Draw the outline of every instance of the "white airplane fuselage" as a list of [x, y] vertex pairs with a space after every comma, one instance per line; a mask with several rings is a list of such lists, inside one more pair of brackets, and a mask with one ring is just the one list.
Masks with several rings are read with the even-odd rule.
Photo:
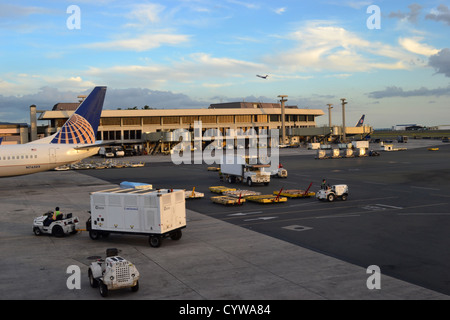
[[69, 144], [50, 144], [31, 143], [19, 145], [0, 145], [0, 177], [16, 176], [30, 174], [50, 170], [65, 164], [70, 164], [91, 156], [98, 153], [99, 147], [94, 146], [82, 149], [76, 149], [79, 147], [83, 147], [83, 145]]

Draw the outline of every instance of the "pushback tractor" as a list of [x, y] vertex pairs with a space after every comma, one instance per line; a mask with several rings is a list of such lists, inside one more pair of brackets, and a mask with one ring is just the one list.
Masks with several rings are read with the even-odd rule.
[[139, 280], [140, 276], [139, 272], [134, 264], [118, 255], [118, 250], [115, 248], [106, 249], [106, 258], [98, 260], [90, 264], [88, 272], [89, 282], [92, 288], [97, 288], [97, 286], [102, 297], [108, 297], [109, 291], [127, 288], [131, 288], [131, 292], [137, 292], [139, 288]]
[[186, 219], [185, 194], [184, 190], [160, 189], [162, 190], [134, 189], [128, 189], [117, 188], [113, 189], [91, 193], [91, 215], [85, 225], [91, 239], [96, 240], [100, 238], [105, 238], [114, 233], [123, 234], [144, 235], [149, 237], [149, 244], [153, 247], [160, 247], [162, 239], [169, 237], [173, 240], [179, 240], [182, 236], [182, 229], [186, 227]]
[[33, 222], [33, 230], [34, 234], [38, 236], [44, 234], [49, 234], [58, 237], [60, 237], [71, 234], [76, 234], [77, 232], [79, 220], [78, 217], [73, 217], [71, 213], [62, 213], [58, 216], [56, 220], [52, 220], [53, 213], [54, 212], [50, 211], [40, 217], [36, 217]]
[[339, 199], [343, 201], [345, 201], [348, 199], [349, 189], [347, 185], [342, 184], [340, 185], [333, 185], [332, 187], [324, 189], [319, 190], [316, 194], [316, 198], [319, 200], [324, 200], [329, 202], [333, 202], [334, 200]]

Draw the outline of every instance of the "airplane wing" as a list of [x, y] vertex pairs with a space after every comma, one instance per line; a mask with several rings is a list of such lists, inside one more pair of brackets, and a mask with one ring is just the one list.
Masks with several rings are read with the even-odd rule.
[[106, 142], [100, 141], [99, 142], [92, 144], [83, 144], [78, 146], [73, 149], [78, 150], [80, 150], [93, 148], [98, 147], [106, 146], [114, 144], [116, 144], [116, 141], [110, 141]]

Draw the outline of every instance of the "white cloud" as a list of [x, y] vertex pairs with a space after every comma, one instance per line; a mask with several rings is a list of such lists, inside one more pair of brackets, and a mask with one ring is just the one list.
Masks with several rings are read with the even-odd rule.
[[191, 36], [179, 34], [161, 33], [157, 34], [143, 34], [137, 37], [133, 38], [125, 38], [124, 36], [120, 39], [103, 42], [92, 43], [90, 44], [85, 44], [84, 47], [88, 48], [113, 50], [121, 50], [141, 52], [150, 50], [159, 47], [163, 45], [175, 45], [188, 42]]
[[282, 7], [274, 10], [275, 13], [280, 15], [284, 13], [286, 11], [286, 7]]
[[134, 22], [131, 22], [125, 26], [132, 27], [140, 27], [145, 26], [149, 24], [160, 22], [161, 18], [160, 15], [165, 9], [165, 7], [159, 4], [148, 3], [146, 4], [140, 4], [134, 5], [132, 10], [126, 14], [126, 18]]
[[208, 88], [215, 89], [224, 87], [231, 86], [234, 84], [232, 83], [203, 83], [202, 86]]
[[248, 9], [258, 9], [261, 7], [257, 4], [243, 1], [233, 0], [227, 0], [227, 2], [234, 4], [235, 4], [246, 7]]
[[86, 90], [95, 86], [96, 84], [88, 80], [84, 80], [81, 76], [77, 75], [67, 76], [51, 74], [41, 75], [35, 75], [22, 73], [18, 74], [9, 73], [7, 74], [2, 74], [0, 82], [0, 95], [21, 96], [33, 91], [37, 91], [41, 88], [47, 86], [55, 87], [64, 90], [73, 90], [77, 91], [82, 90]]
[[420, 37], [416, 37], [414, 38], [400, 38], [399, 41], [400, 45], [404, 48], [410, 52], [415, 53], [420, 55], [429, 56], [437, 54], [439, 50], [430, 46], [429, 45], [420, 43], [420, 41], [424, 39]]
[[250, 75], [254, 76], [257, 72], [266, 68], [264, 65], [257, 63], [223, 57], [215, 57], [209, 54], [203, 53], [194, 53], [183, 59], [165, 65], [161, 64], [137, 65], [123, 65], [106, 68], [96, 68], [92, 67], [83, 73], [88, 77], [96, 79], [99, 81], [111, 84], [118, 88], [122, 88], [124, 85], [140, 87], [145, 82], [145, 87], [162, 89], [167, 82], [172, 86], [181, 83], [192, 83], [196, 81], [202, 82], [198, 85], [203, 85], [207, 79], [213, 84], [219, 83], [224, 78], [239, 78]]
[[410, 62], [416, 59], [411, 50], [410, 52], [401, 47], [396, 47], [380, 42], [372, 42], [367, 40], [352, 32], [329, 21], [310, 21], [296, 31], [289, 35], [288, 39], [293, 41], [295, 45], [294, 49], [289, 49], [266, 58], [267, 63], [279, 66], [280, 70], [288, 67], [293, 72], [299, 72], [312, 70], [319, 71], [361, 72], [376, 69], [406, 69], [411, 67]]
[[366, 7], [370, 6], [373, 2], [374, 1], [346, 1], [342, 4], [348, 6], [354, 9], [358, 9], [358, 10], [364, 7]]

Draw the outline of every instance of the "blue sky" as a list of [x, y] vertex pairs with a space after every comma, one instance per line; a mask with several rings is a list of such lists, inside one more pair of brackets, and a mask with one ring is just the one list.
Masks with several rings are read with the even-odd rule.
[[[377, 128], [403, 123], [416, 123], [427, 125], [450, 124], [449, 100], [450, 96], [450, 1], [337, 1], [333, 0], [303, 1], [286, 0], [276, 1], [224, 0], [118, 1], [106, 0], [90, 1], [30, 1], [0, 2], [0, 67], [0, 121], [28, 121], [28, 106], [35, 103], [40, 109], [48, 109], [58, 102], [73, 102], [77, 95], [90, 92], [95, 85], [108, 85], [106, 108], [144, 106], [176, 108], [206, 107], [212, 103], [231, 101], [250, 101], [275, 102], [280, 94], [289, 95], [289, 104], [326, 110], [326, 103], [334, 104], [333, 123], [341, 124], [340, 98], [347, 98], [347, 122], [356, 122], [362, 114], [366, 114], [366, 123]], [[380, 9], [380, 29], [369, 29], [366, 22], [373, 14], [366, 11], [373, 4]], [[68, 29], [67, 21], [72, 19], [73, 11], [66, 12], [72, 4], [80, 9], [79, 29]], [[329, 117], [325, 116], [318, 121], [319, 125], [327, 123]], [[270, 76], [266, 80], [256, 77], [257, 73]]]

